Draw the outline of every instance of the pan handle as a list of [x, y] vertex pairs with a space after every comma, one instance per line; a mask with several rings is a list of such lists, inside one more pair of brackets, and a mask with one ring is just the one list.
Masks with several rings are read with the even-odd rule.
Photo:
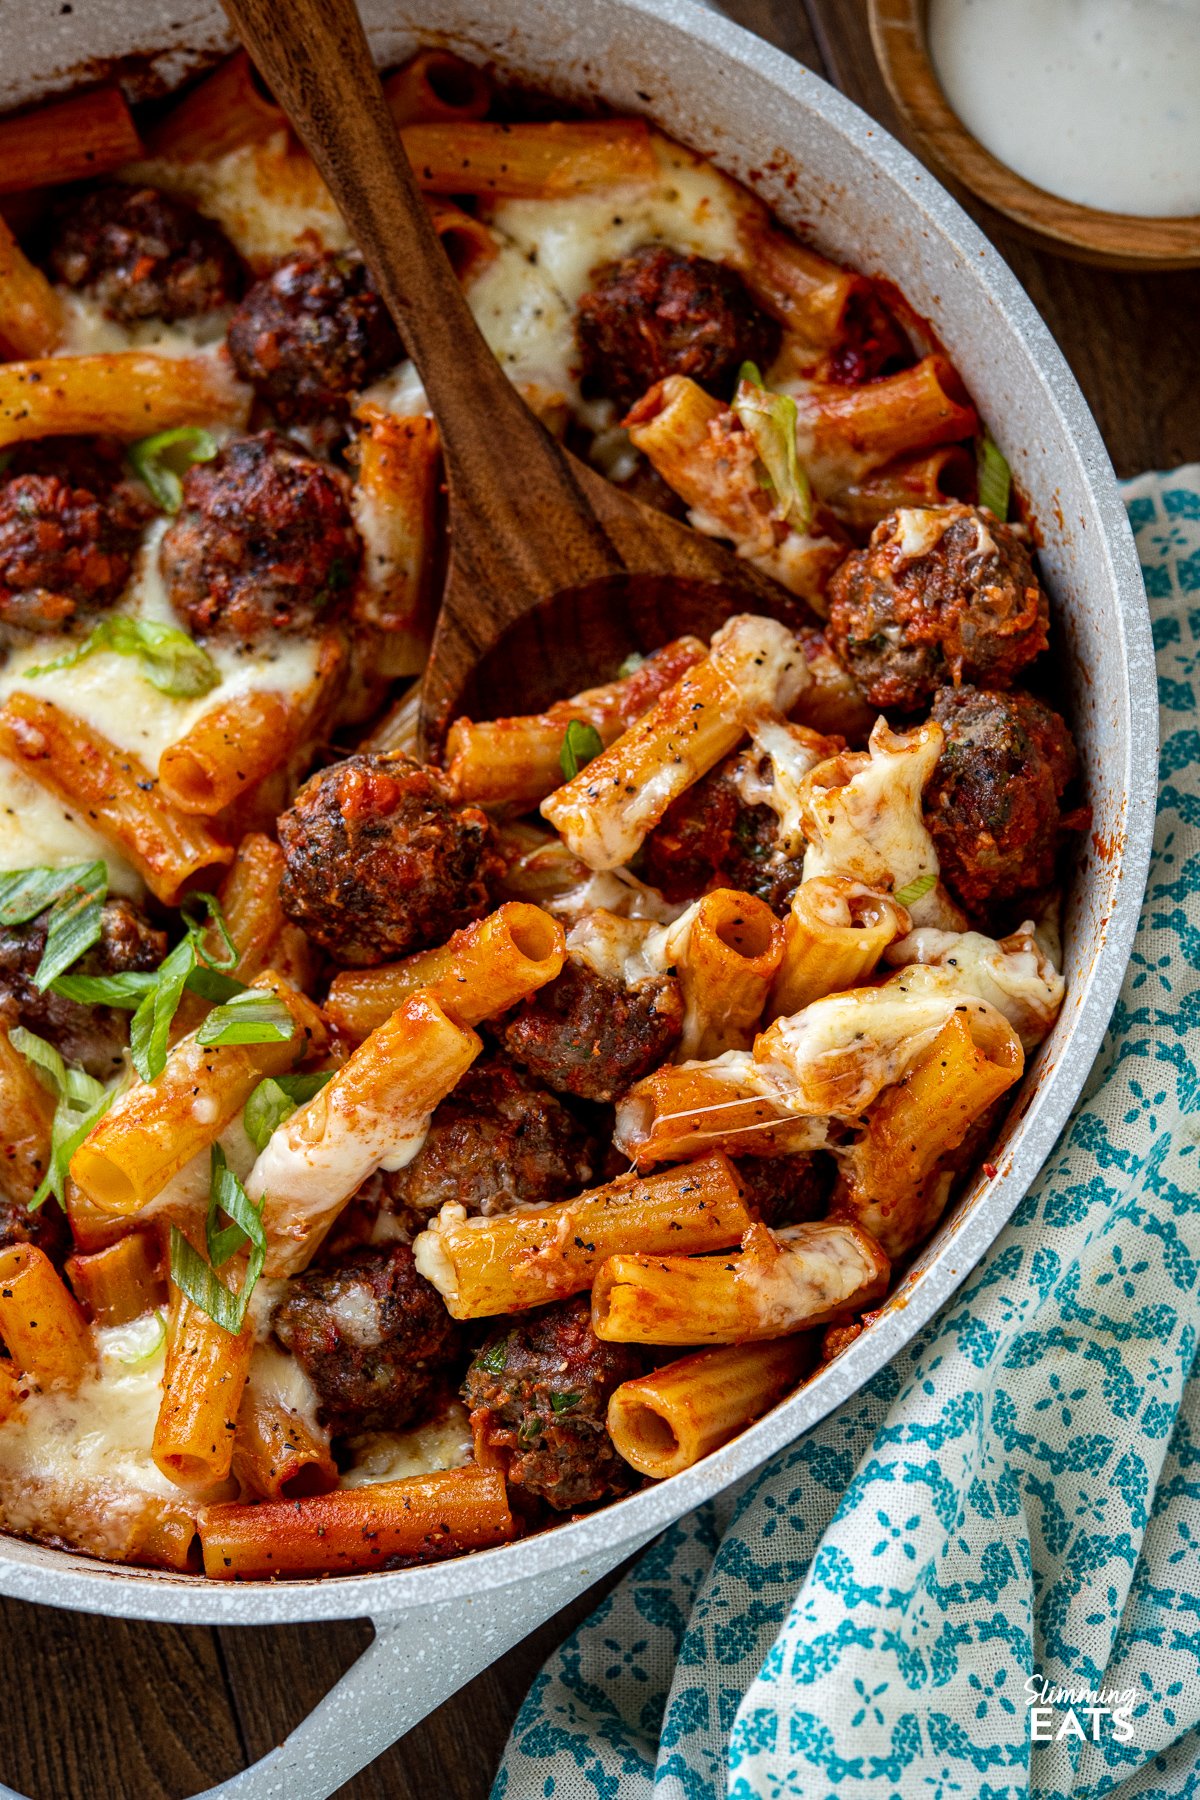
[[501, 1588], [372, 1618], [375, 1636], [368, 1648], [284, 1743], [245, 1770], [194, 1800], [324, 1800], [480, 1672], [617, 1564], [633, 1547], [626, 1543], [589, 1562], [588, 1567], [550, 1571]]
[[[193, 1800], [324, 1800], [486, 1667], [604, 1575], [644, 1540], [617, 1544], [580, 1567], [547, 1570], [505, 1586], [372, 1618], [375, 1639], [305, 1720], [278, 1747], [241, 1772]], [[25, 1800], [18, 1792], [0, 1783], [0, 1800]]]

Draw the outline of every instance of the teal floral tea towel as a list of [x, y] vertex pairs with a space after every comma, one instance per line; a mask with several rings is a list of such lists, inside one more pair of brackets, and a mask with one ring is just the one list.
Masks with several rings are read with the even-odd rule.
[[854, 1399], [759, 1472], [723, 1529], [710, 1505], [660, 1538], [540, 1675], [515, 1725], [492, 1800], [1046, 1800], [1200, 1796], [1200, 1075], [1200, 466], [1126, 486], [1154, 620], [1161, 712], [1160, 800], [1154, 859], [1132, 963], [1102, 1052], [1075, 1115], [1039, 1180], [980, 1267], [910, 1346]]

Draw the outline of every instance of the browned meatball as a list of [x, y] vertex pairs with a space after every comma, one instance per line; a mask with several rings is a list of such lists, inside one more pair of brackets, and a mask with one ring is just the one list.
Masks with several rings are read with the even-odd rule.
[[908, 713], [927, 704], [940, 687], [965, 681], [1002, 689], [1048, 645], [1048, 602], [1035, 574], [1027, 549], [1011, 529], [977, 507], [955, 504], [939, 508], [898, 510], [877, 524], [866, 548], [851, 554], [834, 574], [829, 587], [828, 639], [874, 707]]
[[0, 623], [41, 632], [69, 627], [81, 613], [105, 608], [117, 600], [128, 582], [149, 508], [139, 490], [123, 478], [119, 448], [100, 440], [65, 439], [41, 441], [18, 447], [0, 480]]
[[0, 1190], [0, 1250], [16, 1245], [29, 1243], [39, 1247], [59, 1268], [71, 1250], [73, 1244], [66, 1216], [52, 1196], [38, 1209], [31, 1212], [23, 1205], [8, 1198]]
[[802, 876], [803, 857], [787, 858], [778, 851], [778, 816], [767, 804], [746, 804], [732, 779], [736, 759], [731, 759], [690, 787], [669, 807], [658, 827], [648, 836], [645, 846], [645, 879], [673, 902], [694, 899], [715, 885], [725, 885], [761, 898], [782, 917]]
[[1028, 694], [992, 692], [966, 687], [939, 691], [932, 712], [945, 731], [945, 745], [923, 796], [924, 815], [938, 854], [942, 879], [969, 913], [986, 919], [993, 906], [1034, 892], [1052, 882], [1062, 832], [1083, 823], [1080, 815], [1063, 818], [1059, 801], [1077, 771], [1076, 755], [1068, 727], [1059, 715]]
[[111, 317], [128, 323], [155, 317], [169, 322], [194, 317], [234, 303], [243, 291], [244, 270], [240, 257], [219, 226], [184, 202], [149, 187], [137, 188], [114, 183], [102, 186], [65, 204], [56, 221], [48, 255], [53, 274], [70, 287], [90, 291]]
[[626, 411], [658, 380], [673, 374], [686, 376], [726, 399], [731, 392], [739, 365], [747, 359], [766, 367], [776, 355], [781, 337], [779, 325], [757, 308], [740, 274], [730, 267], [701, 256], [681, 254], [662, 244], [652, 243], [592, 271], [592, 287], [578, 302], [576, 329], [586, 389], [608, 396]]
[[[0, 1020], [21, 1025], [52, 1042], [69, 1062], [79, 1063], [95, 1078], [109, 1080], [120, 1067], [128, 1041], [130, 1013], [121, 1009], [77, 1003], [51, 991], [41, 992], [32, 983], [46, 944], [47, 914], [27, 924], [0, 928]], [[157, 969], [166, 954], [167, 933], [154, 929], [140, 911], [126, 899], [108, 899], [102, 908], [102, 936], [71, 969], [72, 974], [100, 976]]]
[[670, 976], [650, 979], [631, 989], [602, 977], [586, 965], [569, 959], [559, 977], [529, 998], [497, 1028], [502, 1046], [538, 1080], [554, 1090], [592, 1101], [610, 1102], [670, 1055], [682, 1037], [684, 1007], [678, 983]]
[[227, 345], [239, 371], [285, 424], [347, 413], [349, 393], [370, 383], [402, 358], [404, 351], [397, 331], [360, 258], [332, 253], [313, 257], [293, 256], [249, 290], [230, 322]]
[[191, 466], [183, 480], [183, 506], [161, 541], [160, 566], [175, 610], [193, 635], [253, 642], [266, 630], [305, 631], [334, 618], [347, 600], [361, 557], [361, 544], [350, 515], [347, 479], [288, 439], [268, 431], [229, 441], [212, 461]]
[[423, 1148], [407, 1167], [385, 1178], [393, 1203], [427, 1215], [448, 1202], [459, 1202], [472, 1214], [495, 1215], [518, 1205], [550, 1203], [582, 1190], [593, 1177], [595, 1147], [583, 1125], [554, 1095], [540, 1088], [506, 1058], [493, 1052], [473, 1064], [447, 1099], [436, 1109]]
[[834, 1170], [829, 1159], [800, 1154], [774, 1157], [745, 1157], [736, 1162], [737, 1175], [747, 1199], [763, 1222], [773, 1228], [814, 1221], [825, 1216], [833, 1190]]
[[313, 1269], [291, 1279], [272, 1319], [275, 1335], [305, 1369], [320, 1399], [320, 1418], [336, 1435], [367, 1430], [398, 1429], [421, 1417], [445, 1388], [449, 1373], [462, 1354], [461, 1335], [435, 1288], [418, 1273], [410, 1246], [400, 1243], [356, 1251], [333, 1267]]
[[341, 964], [367, 967], [439, 943], [489, 909], [491, 883], [501, 869], [490, 822], [479, 808], [455, 808], [440, 773], [400, 754], [351, 756], [311, 776], [277, 824], [286, 864], [279, 897], [285, 913]]
[[591, 1328], [589, 1296], [580, 1295], [527, 1316], [518, 1324], [493, 1332], [472, 1361], [462, 1390], [480, 1441], [505, 1460], [507, 1482], [561, 1512], [627, 1492], [637, 1478], [615, 1449], [605, 1424], [608, 1399], [619, 1384], [642, 1373], [645, 1365], [634, 1347], [598, 1341]]

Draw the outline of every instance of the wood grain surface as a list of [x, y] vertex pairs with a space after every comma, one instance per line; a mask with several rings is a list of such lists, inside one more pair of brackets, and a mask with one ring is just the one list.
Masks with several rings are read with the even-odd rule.
[[[11, 1699], [0, 1717], [0, 1780], [37, 1800], [176, 1800], [227, 1777], [282, 1739], [349, 1665], [370, 1637], [363, 1623], [216, 1630], [107, 1622], [5, 1600], [0, 1613]], [[1200, 460], [1195, 321], [1200, 317], [1200, 272], [1149, 275], [1114, 273], [1069, 263], [997, 234], [999, 244], [1062, 346], [1092, 406], [1120, 474]], [[347, 1800], [484, 1800], [512, 1719], [540, 1662], [588, 1610], [595, 1596], [579, 1601], [509, 1654], [340, 1791]], [[870, 50], [865, 8], [853, 0], [726, 0], [730, 15], [824, 74], [893, 131], [898, 123]]]

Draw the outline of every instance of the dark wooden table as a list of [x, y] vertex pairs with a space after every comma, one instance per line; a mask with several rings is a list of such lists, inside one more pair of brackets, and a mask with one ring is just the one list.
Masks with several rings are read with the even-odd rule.
[[[122, 1623], [0, 1601], [0, 1619], [9, 1701], [0, 1722], [0, 1780], [39, 1800], [174, 1800], [225, 1779], [285, 1737], [369, 1642], [369, 1626], [355, 1623], [277, 1628], [191, 1628]], [[992, 233], [1061, 344], [1099, 421], [1119, 475], [1200, 459], [1200, 407], [1197, 403], [1200, 272], [1146, 276], [1103, 272], [1041, 254], [998, 230]], [[512, 1719], [537, 1667], [592, 1603], [586, 1598], [554, 1619], [443, 1707], [341, 1791], [346, 1800], [484, 1800]], [[726, 0], [729, 14], [828, 77], [893, 131], [898, 124], [871, 54], [864, 9], [848, 0]]]

